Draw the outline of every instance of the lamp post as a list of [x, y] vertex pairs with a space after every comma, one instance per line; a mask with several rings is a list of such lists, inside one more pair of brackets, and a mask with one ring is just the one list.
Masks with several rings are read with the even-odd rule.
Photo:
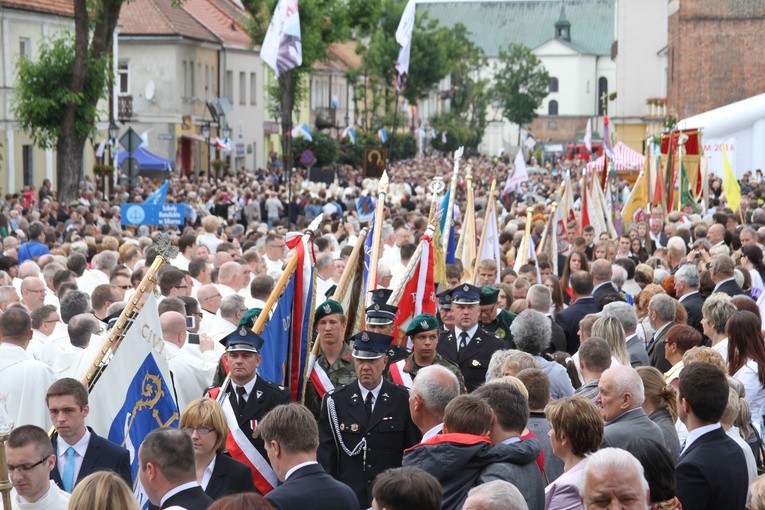
[[117, 157], [117, 139], [119, 135], [119, 126], [112, 120], [108, 127], [108, 134], [110, 141], [110, 162], [113, 168], [112, 177], [112, 183], [110, 189], [110, 194], [113, 193], [118, 183]]
[[206, 145], [208, 154], [207, 155], [207, 173], [208, 181], [210, 181], [212, 176], [211, 175], [211, 169], [210, 146], [210, 123], [205, 121], [202, 125], [201, 130], [202, 135], [205, 140]]

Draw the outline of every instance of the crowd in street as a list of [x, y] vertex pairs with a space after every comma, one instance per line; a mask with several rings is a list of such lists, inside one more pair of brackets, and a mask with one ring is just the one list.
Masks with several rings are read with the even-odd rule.
[[[480, 233], [493, 179], [500, 196], [499, 229], [500, 262], [462, 261], [447, 264], [435, 314], [421, 313], [404, 326], [408, 349], [391, 350], [397, 309], [386, 301], [403, 282], [405, 269], [428, 225], [434, 178], [448, 185], [456, 162], [439, 154], [391, 164], [375, 292], [359, 332], [347, 327], [348, 309], [332, 297], [364, 223], [357, 199], [377, 196], [378, 182], [349, 167], [338, 168], [334, 184], [311, 183], [300, 170], [289, 181], [279, 168], [232, 172], [213, 183], [172, 176], [166, 201], [189, 203], [191, 212], [181, 227], [126, 226], [121, 223], [120, 204], [145, 201], [162, 183], [144, 179], [132, 190], [120, 185], [108, 194], [86, 178], [77, 202], [59, 202], [50, 182], [3, 198], [0, 210], [0, 396], [15, 426], [6, 443], [13, 509], [136, 509], [133, 489], [139, 484], [153, 507], [197, 509], [514, 509], [549, 510], [610, 508], [712, 510], [765, 509], [765, 453], [761, 438], [765, 405], [765, 255], [765, 183], [749, 174], [743, 179], [741, 210], [728, 210], [719, 180], [711, 176], [709, 204], [668, 212], [656, 206], [614, 238], [589, 226], [573, 229], [554, 262], [546, 256], [514, 266], [527, 221], [526, 207], [533, 207], [531, 238], [537, 244], [567, 175], [578, 207], [583, 162], [528, 163], [529, 180], [506, 193], [503, 186], [512, 165], [501, 158], [469, 157], [459, 162], [454, 228], [459, 236], [465, 212], [467, 171], [475, 188], [476, 232]], [[117, 445], [87, 427], [89, 393], [81, 381], [113, 323], [128, 305], [157, 256], [156, 237], [166, 231], [180, 253], [157, 271], [159, 350], [173, 374], [171, 386], [180, 414], [179, 427], [152, 431], [140, 445]], [[251, 330], [289, 260], [289, 232], [303, 230], [322, 213], [315, 235], [316, 297], [313, 328], [317, 357], [302, 403], [292, 402], [290, 390], [258, 375], [265, 339]], [[627, 182], [615, 183], [615, 197], [626, 196]]]

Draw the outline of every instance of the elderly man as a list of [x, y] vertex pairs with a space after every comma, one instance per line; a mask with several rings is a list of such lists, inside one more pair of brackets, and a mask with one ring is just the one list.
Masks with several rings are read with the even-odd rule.
[[602, 317], [613, 317], [619, 320], [624, 330], [625, 336], [626, 346], [630, 356], [630, 363], [633, 368], [640, 366], [649, 366], [649, 360], [645, 349], [643, 343], [636, 333], [638, 320], [634, 307], [624, 302], [613, 302], [604, 306], [602, 313]]
[[550, 380], [551, 395], [553, 399], [573, 395], [574, 389], [565, 368], [556, 362], [548, 360], [541, 355], [549, 348], [551, 337], [551, 327], [549, 319], [539, 311], [526, 309], [518, 315], [511, 326], [512, 333], [518, 349], [532, 355], [542, 371], [543, 370]]
[[448, 403], [459, 395], [461, 390], [459, 381], [453, 373], [441, 365], [432, 365], [419, 370], [419, 376], [410, 389], [409, 407], [412, 420], [422, 433], [423, 442], [442, 432], [444, 411]]
[[218, 283], [215, 285], [224, 298], [228, 296], [237, 294], [239, 290], [249, 284], [249, 278], [245, 278], [242, 265], [237, 262], [231, 261], [221, 264], [218, 277]]
[[726, 255], [715, 255], [712, 259], [709, 268], [710, 275], [715, 285], [712, 293], [721, 292], [727, 294], [732, 297], [744, 293], [740, 286], [736, 282], [734, 276], [735, 264], [732, 258]]
[[589, 456], [584, 470], [580, 492], [583, 506], [585, 510], [592, 510], [608, 508], [618, 508], [624, 510], [648, 510], [650, 501], [649, 487], [644, 475], [643, 466], [633, 455], [623, 449], [613, 448], [604, 448]]
[[630, 367], [622, 366], [612, 366], [601, 375], [598, 385], [598, 394], [596, 402], [605, 421], [605, 427], [603, 445], [620, 448], [625, 446], [631, 439], [639, 437], [663, 438], [661, 428], [649, 419], [642, 407], [645, 397], [643, 382], [636, 370]]
[[45, 294], [46, 296], [45, 283], [38, 277], [33, 276], [23, 279], [20, 288], [21, 300], [27, 307], [30, 311], [44, 304]]
[[551, 350], [554, 350], [566, 352], [566, 338], [565, 333], [561, 327], [554, 321], [550, 312], [552, 301], [550, 289], [545, 284], [534, 284], [529, 289], [526, 300], [527, 309], [535, 310], [544, 314], [549, 318], [551, 325]]
[[725, 242], [725, 228], [722, 224], [716, 223], [709, 227], [707, 234], [707, 238], [711, 244], [711, 248], [724, 248], [726, 254], [729, 253], [729, 249]]
[[471, 489], [465, 502], [461, 510], [527, 510], [528, 506], [523, 496], [520, 492], [512, 483], [502, 480], [495, 480], [477, 486]]
[[676, 310], [676, 300], [670, 296], [665, 294], [657, 294], [651, 298], [648, 308], [648, 315], [650, 323], [654, 330], [653, 336], [649, 342], [646, 350], [650, 360], [651, 366], [653, 366], [662, 372], [667, 372], [672, 365], [665, 359], [665, 338], [669, 328], [675, 324]]
[[699, 292], [700, 280], [700, 276], [695, 265], [689, 263], [679, 267], [675, 274], [674, 285], [675, 295], [686, 310], [688, 317], [687, 324], [703, 334], [703, 328], [701, 324], [702, 316], [702, 307], [704, 303], [704, 299]]
[[47, 510], [67, 510], [70, 495], [58, 487], [50, 477], [51, 471], [56, 467], [56, 456], [46, 431], [34, 425], [20, 425], [12, 430], [6, 443], [7, 467], [10, 480], [14, 487], [10, 495], [12, 509]]
[[272, 467], [283, 484], [267, 494], [266, 498], [278, 510], [298, 509], [307, 510], [315, 509], [356, 510], [358, 506], [358, 501], [353, 491], [346, 485], [332, 478], [317, 462], [317, 450], [319, 443], [319, 435], [316, 421], [309, 410], [302, 405], [293, 403], [280, 405], [271, 410], [261, 421], [258, 427], [258, 433], [262, 437]]

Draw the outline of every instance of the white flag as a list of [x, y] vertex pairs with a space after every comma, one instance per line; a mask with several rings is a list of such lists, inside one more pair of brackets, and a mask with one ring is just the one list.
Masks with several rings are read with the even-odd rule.
[[[499, 268], [501, 265], [499, 242], [499, 234], [498, 230], [497, 217], [494, 200], [490, 200], [484, 220], [488, 222], [485, 231], [485, 237], [481, 248], [481, 252], [476, 259], [481, 260], [494, 260]], [[496, 279], [495, 283], [500, 283], [499, 270], [496, 275]]]
[[504, 189], [504, 193], [508, 193], [514, 190], [520, 182], [528, 181], [528, 174], [522, 149], [519, 149], [514, 162], [514, 172], [508, 176]]
[[404, 10], [403, 14], [396, 32], [396, 40], [401, 47], [399, 53], [396, 65], [396, 69], [398, 74], [397, 85], [399, 92], [404, 86], [408, 73], [410, 58], [412, 33], [415, 21], [415, 0], [409, 0]]
[[591, 145], [592, 138], [592, 134], [591, 119], [588, 119], [588, 120], [584, 137], [584, 142], [588, 152], [592, 152], [592, 143]]
[[298, 4], [297, 0], [279, 0], [276, 7], [261, 49], [261, 58], [274, 70], [276, 77], [302, 64], [302, 46]]

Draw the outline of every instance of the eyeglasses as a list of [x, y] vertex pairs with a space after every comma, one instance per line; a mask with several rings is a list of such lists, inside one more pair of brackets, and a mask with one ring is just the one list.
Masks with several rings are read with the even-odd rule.
[[216, 294], [202, 299], [202, 301], [205, 301], [216, 298], [220, 298], [221, 296], [220, 294]]
[[190, 435], [194, 433], [192, 432], [197, 432], [199, 436], [205, 436], [214, 430], [210, 428], [206, 427], [185, 427], [182, 429]]
[[17, 471], [21, 473], [25, 473], [31, 471], [31, 470], [45, 462], [49, 457], [46, 457], [33, 464], [23, 464], [18, 466], [9, 464], [7, 465], [9, 474]]

